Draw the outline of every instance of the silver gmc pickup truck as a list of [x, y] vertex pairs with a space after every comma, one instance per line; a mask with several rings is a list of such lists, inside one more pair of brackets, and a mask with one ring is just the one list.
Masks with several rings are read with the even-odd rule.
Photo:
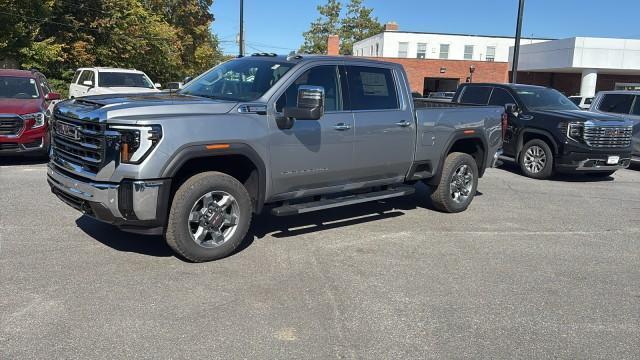
[[257, 54], [224, 63], [199, 76], [182, 89], [172, 93], [93, 96], [61, 102], [55, 108], [52, 120], [53, 141], [47, 179], [52, 190], [62, 201], [92, 217], [132, 232], [164, 234], [167, 242], [180, 256], [195, 262], [215, 260], [231, 254], [243, 240], [249, 228], [252, 216], [266, 208], [279, 217], [413, 194], [415, 182], [423, 181], [431, 185], [433, 206], [445, 212], [460, 212], [468, 207], [475, 195], [478, 181], [487, 167], [494, 166], [501, 147], [505, 119], [504, 108], [413, 101], [405, 72], [400, 65], [356, 58], [317, 56], [280, 56]]

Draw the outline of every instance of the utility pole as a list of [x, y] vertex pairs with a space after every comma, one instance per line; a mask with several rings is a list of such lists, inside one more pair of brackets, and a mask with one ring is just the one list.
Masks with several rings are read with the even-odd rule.
[[517, 21], [516, 33], [512, 67], [512, 83], [517, 83], [517, 76], [519, 57], [521, 37], [522, 25], [523, 15], [525, 3], [525, 0], [519, 0], [518, 14]]
[[244, 0], [240, 0], [240, 20], [239, 41], [239, 55], [240, 57], [244, 56], [245, 50], [244, 41]]

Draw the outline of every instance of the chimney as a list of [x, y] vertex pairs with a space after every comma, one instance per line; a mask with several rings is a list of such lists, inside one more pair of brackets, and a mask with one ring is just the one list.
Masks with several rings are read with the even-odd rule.
[[330, 35], [328, 38], [328, 42], [327, 55], [330, 55], [335, 56], [340, 54], [340, 39], [338, 35]]
[[393, 21], [386, 23], [384, 26], [384, 31], [398, 31], [399, 29], [399, 25], [394, 21]]

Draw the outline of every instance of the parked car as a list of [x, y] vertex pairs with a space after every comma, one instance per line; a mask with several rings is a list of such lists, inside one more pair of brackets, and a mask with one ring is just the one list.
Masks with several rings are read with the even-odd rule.
[[50, 140], [49, 131], [50, 105], [60, 98], [59, 94], [52, 92], [45, 76], [38, 71], [10, 70], [0, 69], [0, 154], [9, 154], [26, 153], [44, 156], [48, 155]]
[[593, 97], [573, 96], [569, 96], [568, 98], [576, 105], [580, 108], [584, 110], [588, 110], [593, 100]]
[[557, 91], [549, 88], [529, 85], [501, 84], [462, 84], [453, 100], [460, 103], [505, 106], [509, 115], [504, 140], [504, 155], [518, 163], [524, 175], [542, 180], [549, 177], [555, 172], [579, 172], [601, 177], [609, 176], [619, 169], [627, 168], [630, 164], [631, 152], [632, 122], [610, 115], [583, 111], [566, 97]]
[[107, 68], [103, 67], [95, 67], [91, 68], [81, 68], [77, 70], [70, 85], [69, 92], [70, 98], [73, 98], [94, 95], [124, 93], [147, 93], [160, 92], [160, 84], [156, 83], [154, 84], [144, 72], [132, 69]]
[[471, 107], [448, 104], [431, 107], [427, 101], [414, 106], [406, 75], [401, 65], [371, 60], [316, 56], [270, 56], [260, 55], [231, 60], [216, 67], [195, 79], [177, 93], [121, 96], [95, 96], [65, 101], [57, 105], [54, 116], [55, 137], [48, 177], [52, 191], [68, 204], [98, 219], [131, 231], [164, 233], [168, 243], [176, 252], [193, 261], [207, 261], [227, 256], [240, 244], [248, 229], [253, 213], [260, 213], [267, 203], [277, 217], [414, 194], [414, 182], [424, 181], [433, 186], [432, 201], [437, 208], [447, 212], [463, 212], [474, 199], [478, 181], [487, 167], [494, 166], [502, 142], [501, 129], [504, 107]]
[[620, 116], [626, 118], [628, 118], [634, 122], [633, 133], [633, 140], [632, 161], [636, 163], [640, 163], [640, 91], [604, 91], [597, 94], [591, 106], [590, 111]]
[[450, 102], [451, 102], [455, 94], [455, 92], [432, 92], [428, 94], [428, 99], [433, 101]]

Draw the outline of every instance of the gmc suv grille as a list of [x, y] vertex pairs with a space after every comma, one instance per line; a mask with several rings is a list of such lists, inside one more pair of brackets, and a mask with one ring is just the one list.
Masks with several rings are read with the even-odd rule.
[[586, 144], [594, 148], [613, 147], [630, 147], [632, 136], [632, 127], [615, 127], [591, 126], [587, 125], [584, 129], [583, 138]]
[[102, 167], [105, 156], [106, 143], [104, 133], [106, 125], [86, 122], [76, 119], [56, 115], [53, 124], [53, 161], [64, 167], [64, 162], [74, 165], [89, 173], [97, 174]]
[[0, 118], [0, 135], [17, 135], [21, 131], [24, 124], [22, 118], [16, 116], [14, 117], [4, 117]]

